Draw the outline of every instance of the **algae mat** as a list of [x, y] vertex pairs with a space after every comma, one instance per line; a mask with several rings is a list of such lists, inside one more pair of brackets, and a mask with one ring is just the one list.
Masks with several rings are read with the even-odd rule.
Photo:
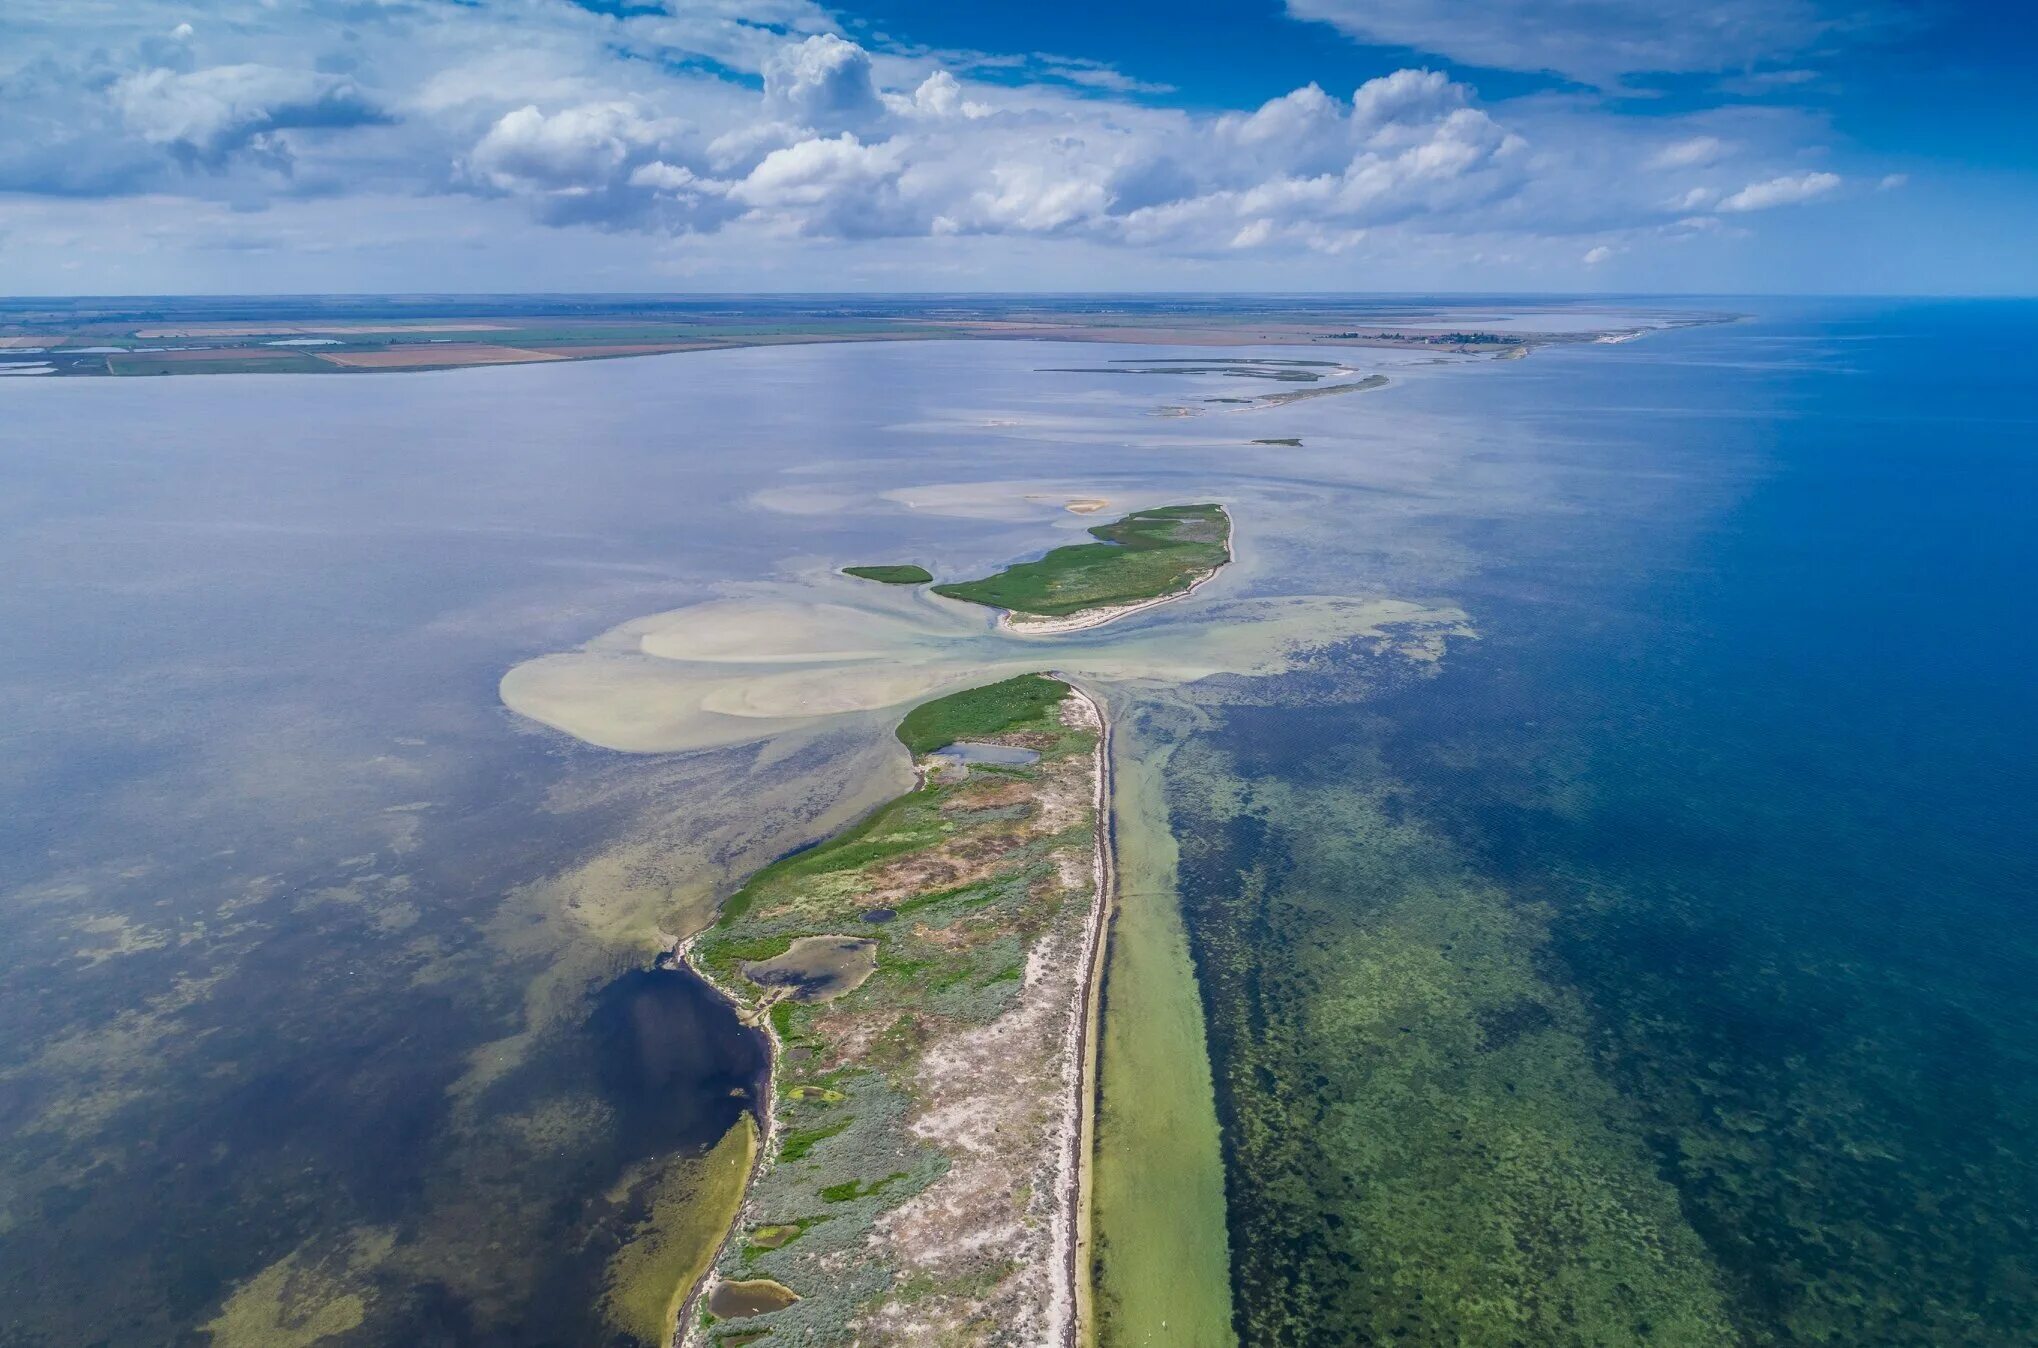
[[1205, 1348], [1233, 1342], [1223, 1170], [1203, 1014], [1175, 890], [1176, 842], [1168, 830], [1161, 782], [1169, 750], [1142, 738], [1138, 713], [1121, 718], [1114, 751], [1114, 817], [1119, 887], [1105, 982], [1093, 1180], [1093, 1341], [1102, 1348], [1152, 1344]]
[[1663, 1343], [1698, 1348], [1739, 1342], [1718, 1271], [1648, 1149], [1640, 1117], [1596, 1068], [1587, 1013], [1571, 988], [1542, 974], [1550, 914], [1485, 882], [1438, 835], [1399, 813], [1391, 787], [1363, 757], [1331, 745], [1307, 780], [1271, 776], [1242, 746], [1263, 740], [1265, 710], [1250, 725], [1201, 736], [1175, 752], [1169, 784], [1176, 836], [1182, 840], [1182, 892], [1204, 985], [1228, 1164], [1238, 1330], [1252, 1345], [1340, 1343], [1592, 1345]]

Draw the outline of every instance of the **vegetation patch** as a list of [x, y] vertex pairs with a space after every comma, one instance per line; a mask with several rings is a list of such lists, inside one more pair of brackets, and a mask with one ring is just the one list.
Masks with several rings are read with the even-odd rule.
[[[773, 1342], [1033, 1342], [1026, 1307], [1045, 1307], [1057, 1168], [1066, 1154], [1049, 1129], [1061, 1112], [1063, 1037], [1052, 1015], [1032, 1015], [1008, 1036], [988, 1033], [1026, 995], [1029, 954], [1056, 940], [1063, 998], [1081, 986], [1076, 954], [1092, 902], [1096, 728], [1064, 682], [1028, 675], [935, 700], [909, 713], [898, 734], [920, 760], [922, 783], [831, 839], [771, 864], [749, 880], [692, 948], [690, 958], [769, 1024], [778, 1041], [773, 1098], [775, 1146], [752, 1185], [741, 1221], [748, 1236], [721, 1263], [722, 1286], [768, 1277], [800, 1298], [768, 1312]], [[1035, 761], [964, 775], [937, 771], [930, 753], [959, 739], [1033, 751]], [[704, 1327], [715, 1345], [760, 1326], [742, 1319]], [[948, 1137], [955, 1127], [988, 1130], [992, 1163], [981, 1140], [964, 1149]], [[926, 1283], [940, 1294], [915, 1302], [901, 1289]], [[860, 920], [876, 908], [893, 916], [877, 926]]]
[[1047, 726], [1049, 713], [1067, 696], [1067, 685], [1044, 675], [1026, 674], [987, 686], [956, 693], [916, 707], [904, 718], [896, 734], [915, 755], [931, 752], [963, 739], [989, 739], [1024, 727]]
[[1128, 604], [1182, 593], [1230, 561], [1230, 520], [1220, 504], [1167, 506], [1138, 512], [1088, 530], [1099, 542], [1059, 547], [1036, 561], [1017, 564], [980, 580], [934, 586], [935, 594], [1041, 617], [1067, 616], [1088, 609]]
[[891, 585], [914, 585], [928, 583], [933, 579], [931, 572], [920, 566], [911, 564], [894, 564], [890, 565], [872, 565], [848, 566], [841, 568], [845, 575]]

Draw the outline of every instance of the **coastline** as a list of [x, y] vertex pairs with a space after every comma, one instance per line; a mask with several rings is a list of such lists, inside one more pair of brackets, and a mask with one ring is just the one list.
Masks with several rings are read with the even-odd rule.
[[717, 1268], [742, 1226], [743, 1211], [756, 1180], [770, 1159], [777, 1134], [775, 1123], [775, 1086], [782, 1045], [767, 1016], [753, 1018], [734, 995], [690, 957], [699, 932], [674, 942], [664, 958], [684, 967], [728, 1005], [738, 1022], [759, 1031], [765, 1039], [768, 1057], [761, 1093], [753, 1108], [757, 1136], [750, 1163], [737, 1202], [720, 1240], [715, 1244], [700, 1274], [681, 1299], [665, 1340], [665, 1348], [675, 1348], [690, 1341], [700, 1305], [715, 1283]]
[[1123, 618], [1189, 597], [1216, 578], [1236, 560], [1236, 550], [1231, 541], [1236, 537], [1236, 526], [1225, 506], [1219, 502], [1218, 509], [1226, 520], [1226, 560], [1179, 592], [1137, 601], [1130, 604], [1096, 607], [1061, 616], [1032, 616], [1009, 610], [1002, 610], [996, 622], [996, 629], [1007, 634], [1021, 636], [1053, 636], [1093, 629]]
[[[1093, 813], [1090, 867], [1092, 898], [1073, 957], [1073, 994], [1054, 1014], [1061, 1022], [1060, 1081], [1045, 1158], [1052, 1165], [1054, 1202], [1046, 1260], [1048, 1275], [1042, 1342], [1072, 1348], [1090, 1341], [1089, 1235], [1100, 997], [1107, 932], [1116, 897], [1111, 827], [1113, 725], [1100, 697], [1058, 671], [1046, 675], [1064, 684], [1072, 718], [1095, 727], [1096, 742], [1091, 752], [1090, 802]], [[776, 1117], [778, 1076], [785, 1046], [764, 1007], [749, 1008], [694, 957], [698, 934], [674, 942], [664, 958], [693, 972], [734, 1012], [740, 1022], [766, 1036], [769, 1059], [766, 1080], [757, 1105], [758, 1140], [738, 1203], [701, 1274], [679, 1299], [666, 1344], [703, 1343], [701, 1313], [721, 1276], [718, 1270], [743, 1229], [759, 1181], [776, 1159], [782, 1141]]]
[[1093, 872], [1095, 891], [1080, 960], [1082, 971], [1077, 1002], [1072, 1014], [1068, 1096], [1065, 1102], [1065, 1187], [1055, 1239], [1055, 1261], [1068, 1298], [1068, 1314], [1057, 1341], [1065, 1348], [1077, 1348], [1091, 1340], [1093, 1288], [1086, 1268], [1092, 1253], [1092, 1160], [1094, 1152], [1102, 978], [1111, 920], [1117, 899], [1112, 820], [1112, 755], [1114, 726], [1101, 700], [1068, 676], [1055, 673], [1093, 712], [1100, 727], [1096, 755]]

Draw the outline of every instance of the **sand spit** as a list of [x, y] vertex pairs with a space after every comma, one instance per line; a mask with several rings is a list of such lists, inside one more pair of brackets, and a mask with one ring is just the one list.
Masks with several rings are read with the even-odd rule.
[[1091, 1104], [1096, 1098], [1101, 983], [1111, 917], [1118, 901], [1112, 842], [1112, 725], [1101, 701], [1070, 680], [1071, 699], [1081, 705], [1098, 729], [1093, 806], [1095, 817], [1092, 875], [1095, 896], [1078, 962], [1080, 979], [1075, 1003], [1071, 1008], [1065, 1057], [1066, 1090], [1060, 1143], [1064, 1156], [1053, 1235], [1056, 1282], [1050, 1328], [1060, 1327], [1055, 1340], [1063, 1348], [1075, 1348], [1091, 1340], [1090, 1311], [1086, 1280], [1080, 1275], [1090, 1248], [1091, 1163], [1095, 1122]]
[[[761, 587], [755, 596], [713, 601], [625, 623], [573, 652], [542, 656], [514, 667], [500, 682], [500, 696], [512, 711], [602, 748], [641, 753], [679, 752], [758, 741], [905, 707], [938, 695], [1041, 668], [1039, 635], [1002, 629], [977, 606], [851, 581]], [[1052, 662], [1076, 676], [1108, 681], [1151, 679], [1177, 684], [1221, 674], [1261, 675], [1283, 672], [1310, 648], [1363, 636], [1411, 647], [1470, 632], [1462, 610], [1382, 597], [1293, 596], [1245, 599], [1195, 607], [1181, 619], [1097, 638], [1078, 631]]]
[[[1050, 715], [1077, 738], [1031, 726], [991, 738], [1049, 752], [1021, 777], [968, 777], [919, 805], [953, 821], [902, 852], [850, 864], [835, 886], [827, 869], [752, 889], [738, 926], [676, 948], [772, 1039], [771, 1135], [713, 1275], [686, 1295], [681, 1341], [704, 1344], [732, 1331], [706, 1325], [700, 1307], [722, 1314], [717, 1293], [768, 1276], [800, 1297], [758, 1312], [760, 1325], [791, 1341], [846, 1332], [857, 1342], [895, 1344], [966, 1341], [1026, 1348], [1080, 1343], [1080, 1239], [1087, 1196], [1084, 1149], [1099, 960], [1108, 908], [1108, 728], [1099, 701], [1070, 683]], [[794, 937], [785, 955], [763, 963], [730, 954], [753, 942], [751, 931], [800, 931], [801, 912], [835, 932], [831, 894], [896, 910], [899, 923], [879, 960], [931, 961], [953, 973], [1016, 959], [1014, 982], [993, 979], [969, 994], [908, 992], [896, 979], [793, 1005], [780, 986], [750, 987], [771, 963], [808, 955], [815, 943], [873, 945], [865, 936]], [[929, 908], [973, 886], [1002, 908]], [[909, 1020], [916, 1029], [902, 1040], [887, 1029]]]

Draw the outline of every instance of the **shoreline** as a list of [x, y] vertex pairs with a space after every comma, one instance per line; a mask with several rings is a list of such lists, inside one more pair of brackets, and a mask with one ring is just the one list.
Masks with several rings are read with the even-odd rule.
[[718, 1267], [743, 1225], [743, 1216], [757, 1179], [769, 1161], [776, 1137], [775, 1116], [775, 1089], [781, 1046], [767, 1014], [753, 1019], [738, 1000], [709, 973], [690, 959], [699, 932], [676, 941], [662, 957], [689, 971], [729, 1006], [738, 1023], [762, 1033], [768, 1051], [761, 1095], [753, 1109], [758, 1138], [736, 1207], [720, 1240], [715, 1245], [702, 1272], [681, 1300], [664, 1343], [666, 1348], [675, 1348], [691, 1341], [699, 1307], [716, 1282]]
[[1099, 725], [1093, 805], [1095, 812], [1093, 863], [1095, 890], [1080, 960], [1083, 966], [1071, 1029], [1069, 1094], [1065, 1102], [1065, 1189], [1055, 1236], [1055, 1257], [1068, 1300], [1068, 1314], [1057, 1339], [1062, 1348], [1079, 1348], [1090, 1340], [1092, 1286], [1084, 1265], [1092, 1249], [1091, 1208], [1100, 1037], [1101, 985], [1111, 917], [1115, 909], [1117, 885], [1112, 842], [1112, 722], [1101, 700], [1071, 678], [1053, 672], [1091, 709]]
[[1219, 576], [1236, 561], [1236, 524], [1225, 505], [1218, 503], [1218, 510], [1226, 520], [1226, 559], [1222, 564], [1197, 579], [1182, 591], [1125, 604], [1084, 609], [1068, 615], [1033, 617], [1011, 610], [1001, 610], [995, 629], [1008, 634], [1022, 636], [1052, 636], [1093, 629], [1123, 618], [1189, 597]]
[[[1112, 722], [1101, 699], [1062, 672], [1048, 671], [1096, 721], [1097, 743], [1093, 753], [1092, 805], [1094, 813], [1092, 859], [1093, 897], [1077, 959], [1080, 969], [1064, 1032], [1064, 1074], [1056, 1206], [1049, 1255], [1053, 1271], [1046, 1316], [1050, 1339], [1057, 1348], [1082, 1348], [1090, 1321], [1091, 1290], [1083, 1261], [1090, 1248], [1091, 1165], [1096, 1117], [1094, 1102], [1098, 1078], [1100, 990], [1110, 917], [1117, 897], [1112, 844]], [[769, 1055], [763, 1088], [756, 1106], [758, 1141], [736, 1210], [710, 1256], [704, 1271], [680, 1300], [666, 1343], [673, 1348], [695, 1341], [700, 1309], [718, 1279], [717, 1269], [742, 1229], [752, 1190], [774, 1156], [776, 1079], [783, 1047], [768, 1015], [752, 1012], [691, 958], [699, 933], [674, 942], [660, 959], [688, 969], [728, 1005], [740, 1023], [763, 1034]]]

